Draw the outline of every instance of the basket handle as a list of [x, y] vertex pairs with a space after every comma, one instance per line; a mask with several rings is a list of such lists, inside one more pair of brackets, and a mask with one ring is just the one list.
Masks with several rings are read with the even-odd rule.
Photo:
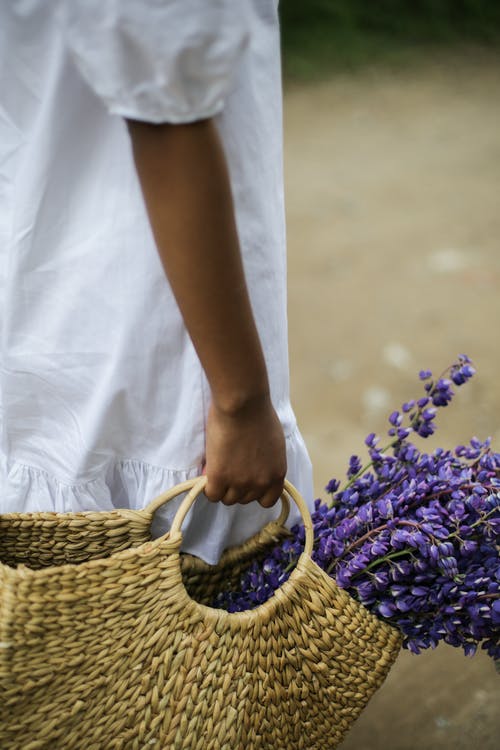
[[[304, 500], [298, 491], [289, 481], [285, 480], [283, 494], [281, 495], [282, 509], [278, 522], [282, 524], [286, 521], [289, 511], [289, 503], [288, 496], [292, 498], [298, 507], [301, 514], [305, 530], [305, 540], [304, 551], [307, 555], [311, 555], [313, 549], [314, 535], [312, 520], [309, 510]], [[190, 484], [191, 488], [179, 507], [171, 525], [170, 533], [180, 532], [182, 524], [189, 510], [206, 485], [207, 479], [206, 475], [177, 486], [173, 491], [178, 494], [186, 489], [186, 485]], [[164, 496], [160, 496], [149, 505], [152, 505], [157, 502]], [[155, 510], [159, 505], [155, 505]]]
[[197, 482], [199, 481], [200, 477], [196, 477], [187, 480], [174, 486], [157, 496], [146, 505], [142, 512], [151, 516], [164, 504], [175, 498], [177, 496], [192, 489]]
[[[172, 500], [178, 495], [191, 490], [204, 476], [197, 476], [176, 485], [155, 498], [143, 509], [139, 513], [151, 516], [164, 504]], [[289, 501], [287, 496], [282, 496], [282, 510], [279, 517], [275, 520], [277, 524], [284, 525], [288, 517], [289, 511]]]

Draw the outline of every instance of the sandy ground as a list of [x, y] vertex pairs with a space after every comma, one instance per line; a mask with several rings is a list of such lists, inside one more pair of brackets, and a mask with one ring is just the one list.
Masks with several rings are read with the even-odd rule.
[[[500, 316], [500, 56], [472, 53], [429, 61], [401, 71], [367, 71], [285, 91], [285, 164], [289, 261], [289, 312], [292, 394], [296, 413], [314, 463], [317, 494], [325, 497], [323, 487], [332, 476], [342, 477], [349, 454], [360, 452], [367, 432], [385, 433], [388, 413], [421, 390], [416, 373], [425, 366], [439, 373], [462, 351], [472, 357], [478, 372], [473, 382], [458, 391], [454, 403], [440, 414], [438, 434], [426, 445], [452, 447], [474, 436], [492, 436], [500, 450], [499, 324]], [[444, 646], [416, 657], [403, 651], [387, 680], [342, 745], [342, 750], [476, 750], [492, 750], [500, 746], [500, 678], [483, 652], [470, 659], [457, 650]]]

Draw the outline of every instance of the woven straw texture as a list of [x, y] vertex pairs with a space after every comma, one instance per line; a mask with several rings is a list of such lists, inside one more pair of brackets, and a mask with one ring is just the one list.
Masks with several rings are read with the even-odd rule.
[[[112, 512], [8, 514], [0, 516], [0, 749], [8, 750], [326, 750], [335, 748], [386, 676], [401, 647], [400, 634], [359, 605], [312, 561], [313, 528], [308, 508], [296, 490], [287, 482], [281, 516], [243, 545], [226, 550], [217, 567], [180, 552], [182, 521], [206, 482], [203, 478], [180, 485], [151, 502], [143, 511], [117, 510]], [[306, 547], [289, 578], [268, 601], [251, 610], [234, 614], [206, 606], [213, 593], [235, 580], [248, 561], [259, 558], [288, 531], [283, 525], [289, 511], [289, 496], [298, 504], [306, 527]], [[150, 524], [156, 509], [180, 492], [187, 492], [168, 534], [151, 541]]]

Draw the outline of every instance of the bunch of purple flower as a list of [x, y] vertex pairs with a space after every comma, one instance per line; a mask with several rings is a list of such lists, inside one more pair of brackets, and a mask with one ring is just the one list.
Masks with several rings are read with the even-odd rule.
[[[430, 454], [422, 453], [407, 439], [414, 433], [424, 438], [434, 433], [437, 408], [446, 406], [453, 398], [452, 384], [460, 386], [475, 374], [470, 359], [463, 355], [439, 378], [434, 379], [430, 371], [420, 371], [426, 395], [416, 401], [410, 401], [389, 416], [389, 443], [381, 449], [376, 435], [370, 434], [365, 440], [370, 460], [364, 468], [358, 456], [351, 457], [345, 485], [341, 489], [338, 480], [331, 480], [325, 489], [332, 496], [329, 504], [316, 500], [312, 516], [315, 540], [312, 558], [343, 588], [374, 613], [401, 631], [404, 637], [403, 646], [416, 653], [441, 641], [464, 649], [471, 656], [479, 644], [496, 660], [500, 659], [500, 454], [492, 452], [489, 438], [482, 443], [474, 437], [468, 446], [459, 446], [452, 451], [439, 448]], [[263, 561], [253, 563], [242, 576], [238, 590], [219, 592], [212, 605], [232, 611], [248, 609], [267, 600], [288, 577], [303, 549], [305, 534], [303, 524], [291, 528], [291, 534], [275, 547]]]

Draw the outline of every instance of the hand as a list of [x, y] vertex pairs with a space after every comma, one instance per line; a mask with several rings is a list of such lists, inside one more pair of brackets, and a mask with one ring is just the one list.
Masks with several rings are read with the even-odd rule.
[[209, 411], [207, 425], [206, 468], [207, 481], [205, 492], [206, 497], [213, 502], [219, 501], [226, 505], [245, 504], [256, 501], [264, 507], [268, 508], [274, 505], [282, 493], [286, 474], [286, 451], [285, 440], [281, 424], [269, 398], [265, 397], [252, 402], [232, 413], [224, 412], [212, 403]]

